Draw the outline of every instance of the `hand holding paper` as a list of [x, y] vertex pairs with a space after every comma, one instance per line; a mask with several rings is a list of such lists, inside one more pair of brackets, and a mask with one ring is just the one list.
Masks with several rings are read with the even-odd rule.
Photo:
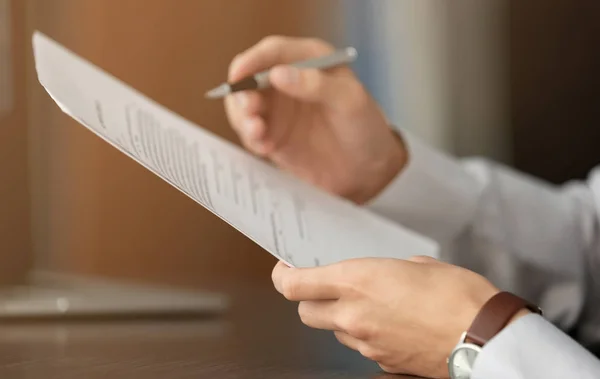
[[437, 256], [437, 245], [430, 240], [366, 211], [348, 201], [329, 194], [299, 179], [268, 165], [250, 154], [166, 109], [42, 34], [36, 32], [33, 42], [38, 76], [41, 83], [61, 109], [97, 135], [178, 189], [244, 234], [273, 255], [293, 266], [304, 267], [328, 264], [348, 259], [364, 257], [385, 257], [406, 258], [416, 255]]

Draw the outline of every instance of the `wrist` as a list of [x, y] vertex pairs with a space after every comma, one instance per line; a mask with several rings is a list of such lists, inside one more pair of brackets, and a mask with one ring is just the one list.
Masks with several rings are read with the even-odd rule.
[[386, 148], [381, 149], [386, 152], [381, 154], [381, 158], [376, 160], [369, 170], [372, 174], [372, 180], [362, 182], [361, 190], [349, 197], [357, 204], [362, 204], [366, 203], [383, 191], [401, 172], [406, 165], [408, 160], [408, 155], [404, 142], [400, 136], [392, 130], [390, 130], [390, 138], [386, 141], [389, 143]]
[[538, 307], [511, 293], [507, 292], [498, 292], [489, 299], [483, 306], [473, 321], [471, 325], [462, 335], [459, 342], [451, 353], [447, 361], [450, 378], [454, 379], [463, 378], [470, 378], [476, 360], [478, 355], [488, 342], [509, 325], [524, 316], [530, 312], [536, 312], [541, 315], [543, 313]]
[[507, 327], [514, 322], [523, 317], [532, 313], [529, 309], [525, 308], [524, 308], [513, 316], [509, 321], [506, 326]]

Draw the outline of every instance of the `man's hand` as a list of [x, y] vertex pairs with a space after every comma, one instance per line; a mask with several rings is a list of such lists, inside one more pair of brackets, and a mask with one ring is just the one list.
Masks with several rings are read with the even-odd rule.
[[322, 267], [302, 269], [291, 268], [280, 262], [273, 271], [273, 281], [276, 289], [289, 300], [299, 302], [299, 312], [302, 322], [311, 327], [333, 331], [340, 342], [379, 364], [382, 369], [390, 373], [415, 375], [424, 377], [443, 378], [448, 376], [446, 360], [463, 332], [467, 330], [481, 308], [498, 290], [484, 278], [473, 272], [428, 258], [417, 257], [408, 261], [389, 259], [357, 259]]
[[314, 69], [299, 70], [286, 65], [292, 62], [329, 54], [334, 48], [321, 40], [280, 37], [268, 37], [235, 58], [230, 67], [229, 80], [233, 82], [266, 69], [273, 68], [270, 78], [272, 88], [265, 91], [245, 91], [228, 96], [224, 102], [229, 121], [245, 146], [252, 152], [268, 159], [281, 168], [325, 190], [360, 204], [368, 201], [386, 186], [398, 173], [406, 162], [406, 155], [401, 143], [395, 136], [378, 106], [348, 67], [340, 67], [325, 71]]

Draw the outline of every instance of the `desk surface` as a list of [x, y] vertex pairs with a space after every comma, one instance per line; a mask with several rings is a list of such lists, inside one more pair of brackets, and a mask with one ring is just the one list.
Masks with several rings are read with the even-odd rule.
[[234, 306], [225, 316], [202, 320], [129, 320], [63, 321], [7, 324], [0, 326], [0, 378], [50, 379], [54, 378], [69, 379], [121, 378], [134, 379], [169, 379], [192, 378], [196, 379], [239, 378], [251, 379], [256, 378], [399, 378], [381, 373], [377, 365], [339, 344], [330, 332], [309, 329], [300, 323], [295, 306], [276, 295], [272, 289], [264, 288], [250, 291], [233, 297]]

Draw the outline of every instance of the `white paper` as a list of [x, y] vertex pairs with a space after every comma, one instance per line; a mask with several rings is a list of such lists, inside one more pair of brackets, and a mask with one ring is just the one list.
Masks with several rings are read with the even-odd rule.
[[61, 109], [109, 143], [205, 207], [279, 259], [292, 266], [305, 267], [324, 265], [353, 258], [374, 257], [407, 258], [414, 255], [438, 256], [438, 246], [432, 241], [338, 197], [333, 196], [267, 164], [235, 145], [180, 117], [79, 57], [49, 38], [38, 32], [33, 39], [36, 64], [39, 80]]

